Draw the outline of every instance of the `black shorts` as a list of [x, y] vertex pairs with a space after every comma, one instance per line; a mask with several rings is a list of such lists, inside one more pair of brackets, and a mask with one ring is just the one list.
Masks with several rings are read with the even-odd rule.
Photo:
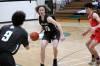
[[47, 40], [50, 44], [51, 42], [52, 41], [56, 39], [59, 41], [60, 37], [60, 32], [58, 31], [53, 32], [55, 31], [51, 32], [44, 32], [44, 36], [43, 36], [42, 40]]
[[15, 63], [13, 56], [9, 53], [5, 52], [0, 52], [0, 66], [16, 66]]

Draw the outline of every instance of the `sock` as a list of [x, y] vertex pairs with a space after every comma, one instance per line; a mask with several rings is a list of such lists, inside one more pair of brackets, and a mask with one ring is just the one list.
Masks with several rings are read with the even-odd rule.
[[53, 66], [57, 66], [57, 59], [53, 59]]
[[56, 59], [52, 60], [55, 62], [58, 60]]
[[44, 64], [41, 64], [41, 66], [44, 66]]
[[92, 55], [92, 58], [94, 58], [94, 55]]

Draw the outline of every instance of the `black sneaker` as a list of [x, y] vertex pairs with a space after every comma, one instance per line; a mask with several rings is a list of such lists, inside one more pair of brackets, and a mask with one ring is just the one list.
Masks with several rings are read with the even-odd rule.
[[53, 62], [53, 66], [57, 66], [57, 59], [54, 59]]
[[40, 64], [40, 66], [44, 66], [44, 64]]

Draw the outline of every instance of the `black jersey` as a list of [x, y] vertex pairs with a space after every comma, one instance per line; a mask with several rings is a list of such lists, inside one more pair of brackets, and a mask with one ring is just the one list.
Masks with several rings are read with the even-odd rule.
[[[42, 20], [40, 16], [39, 17], [39, 22], [42, 27], [44, 31], [44, 35], [42, 39], [42, 40], [46, 40], [50, 43], [52, 43], [50, 42], [56, 39], [59, 40], [60, 36], [60, 31], [59, 31], [57, 26], [53, 24], [48, 22], [47, 19], [48, 16], [47, 15], [44, 17], [44, 21]], [[51, 16], [53, 19], [55, 18]]]
[[28, 35], [26, 31], [21, 27], [18, 26], [18, 27], [11, 25], [5, 25], [7, 26], [3, 26], [0, 30], [0, 51], [3, 51], [13, 53], [17, 51], [21, 43], [22, 44], [24, 45], [24, 47], [28, 45], [29, 44], [28, 41]]
[[57, 26], [51, 23], [48, 23], [47, 18], [48, 17], [47, 14], [44, 18], [44, 19], [43, 21], [39, 15], [39, 22], [45, 32], [53, 32], [58, 31], [58, 30]]

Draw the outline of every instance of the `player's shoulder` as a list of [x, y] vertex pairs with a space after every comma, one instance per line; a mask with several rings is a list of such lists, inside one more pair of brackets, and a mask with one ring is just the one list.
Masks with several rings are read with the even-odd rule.
[[23, 35], [27, 35], [28, 33], [25, 29], [21, 27], [21, 29], [20, 30]]
[[51, 18], [55, 20], [56, 20], [55, 16], [53, 14], [51, 15], [47, 15], [47, 18]]
[[21, 27], [18, 29], [22, 32], [26, 32], [27, 34], [27, 31], [22, 27]]

